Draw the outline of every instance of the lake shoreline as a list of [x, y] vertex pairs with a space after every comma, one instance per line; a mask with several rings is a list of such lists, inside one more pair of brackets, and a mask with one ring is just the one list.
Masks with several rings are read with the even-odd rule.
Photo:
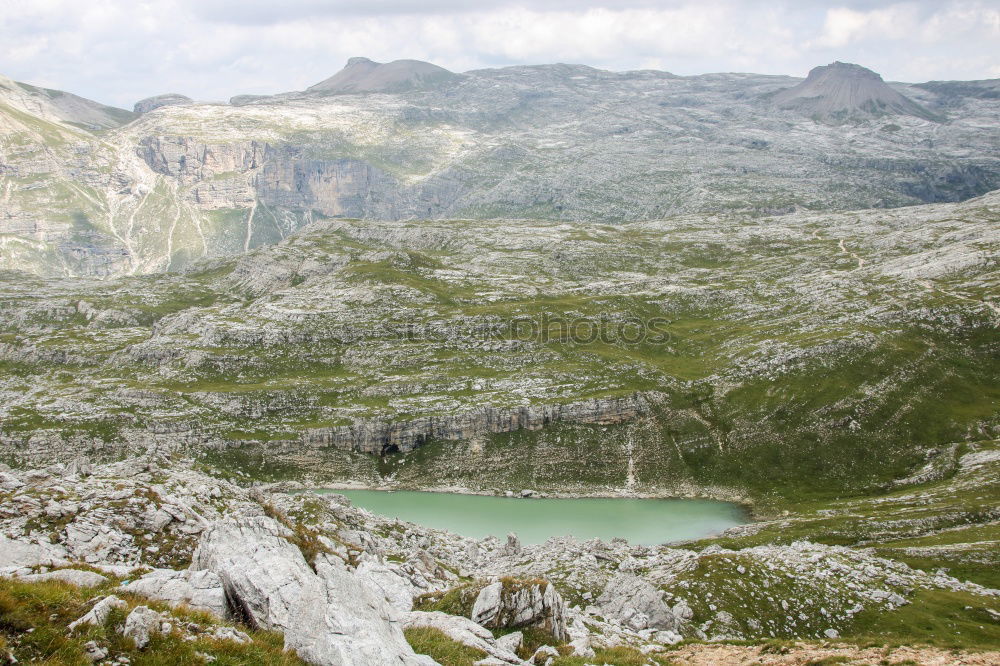
[[287, 481], [268, 485], [269, 489], [283, 485], [287, 491], [346, 490], [366, 490], [388, 492], [408, 491], [445, 494], [482, 496], [503, 498], [507, 497], [506, 492], [512, 492], [515, 499], [578, 499], [589, 498], [711, 500], [738, 505], [747, 517], [747, 524], [770, 520], [776, 517], [746, 496], [734, 490], [716, 487], [678, 486], [669, 491], [655, 492], [630, 490], [625, 488], [613, 489], [605, 487], [585, 490], [566, 489], [554, 490], [531, 490], [533, 494], [528, 497], [520, 497], [520, 490], [506, 489], [490, 490], [448, 485], [420, 486], [385, 484], [376, 485], [349, 481], [317, 482], [303, 481]]
[[[525, 543], [541, 543], [552, 537], [571, 536], [582, 541], [595, 538], [607, 541], [618, 538], [645, 545], [658, 545], [710, 538], [731, 529], [752, 524], [752, 517], [743, 505], [719, 499], [629, 495], [619, 494], [559, 496], [553, 494], [531, 497], [479, 492], [447, 492], [409, 489], [364, 487], [360, 484], [337, 484], [342, 487], [318, 487], [289, 490], [295, 494], [312, 493], [320, 496], [343, 493], [354, 506], [388, 518], [422, 525], [475, 539], [516, 533]], [[502, 501], [532, 498], [535, 502]], [[469, 514], [477, 516], [470, 521]]]

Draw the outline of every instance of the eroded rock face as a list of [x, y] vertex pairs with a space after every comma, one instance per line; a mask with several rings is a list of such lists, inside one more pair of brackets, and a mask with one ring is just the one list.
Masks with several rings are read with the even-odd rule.
[[351, 57], [341, 71], [329, 78], [308, 88], [307, 92], [325, 94], [373, 92], [396, 92], [422, 89], [444, 84], [462, 77], [431, 63], [415, 60], [398, 60], [387, 63], [379, 63], [364, 57]]
[[472, 612], [472, 620], [487, 628], [499, 629], [518, 628], [530, 626], [538, 627], [551, 633], [556, 640], [566, 640], [567, 634], [565, 603], [555, 587], [546, 581], [524, 581], [516, 579], [503, 579], [486, 586], [480, 592], [474, 604]]
[[[234, 97], [231, 104], [197, 103], [174, 93], [137, 102], [139, 116], [57, 91], [47, 91], [0, 78], [0, 99], [15, 112], [0, 112], [0, 130], [25, 138], [5, 146], [4, 169], [12, 177], [4, 201], [0, 266], [50, 275], [119, 275], [181, 268], [198, 257], [240, 253], [249, 247], [280, 241], [284, 231], [316, 213], [357, 215], [370, 219], [490, 219], [535, 217], [615, 223], [697, 211], [786, 212], [800, 206], [817, 209], [895, 206], [967, 198], [998, 187], [1000, 172], [995, 154], [997, 111], [985, 87], [960, 85], [974, 93], [954, 96], [954, 87], [887, 85], [864, 68], [839, 64], [817, 69], [805, 83], [790, 77], [739, 74], [678, 77], [666, 72], [607, 72], [580, 66], [552, 65], [482, 70], [457, 76], [428, 63], [352, 61], [343, 72], [303, 93]], [[247, 141], [268, 146], [280, 156], [255, 171], [222, 170], [195, 181], [133, 158], [161, 138], [211, 147], [214, 156], [240, 153]], [[817, 134], [813, 116], [859, 113], [866, 122], [894, 112], [890, 131], [832, 124]], [[196, 168], [206, 155], [196, 149], [183, 155]], [[930, 123], [944, 104], [949, 123]], [[109, 129], [108, 137], [96, 137], [79, 128]], [[252, 243], [232, 242], [243, 231]]]
[[926, 119], [933, 119], [933, 114], [888, 86], [877, 73], [855, 64], [839, 62], [813, 68], [805, 81], [791, 88], [777, 92], [773, 101], [782, 108], [794, 109], [811, 116], [821, 119], [843, 120], [849, 117], [891, 115], [911, 115]]
[[291, 535], [290, 531], [271, 518], [259, 516], [255, 517], [218, 521], [206, 530], [192, 558], [192, 571], [207, 570], [216, 574], [222, 582], [229, 612], [254, 626], [285, 631], [291, 627], [293, 608], [299, 601], [303, 588], [314, 581], [315, 575], [306, 562], [298, 548], [284, 538]]
[[309, 663], [315, 664], [345, 666], [366, 666], [370, 664], [383, 664], [397, 666], [432, 666], [435, 662], [427, 657], [416, 655], [404, 637], [400, 613], [384, 599], [378, 590], [364, 585], [352, 573], [324, 564], [318, 564], [318, 575], [310, 578], [300, 592], [300, 600], [293, 612], [290, 626], [285, 629], [285, 645]]
[[678, 618], [664, 600], [664, 593], [642, 578], [629, 574], [619, 574], [610, 581], [602, 594], [597, 600], [597, 604], [604, 613], [619, 620], [636, 630], [648, 629], [673, 630], [678, 629]]
[[361, 563], [356, 569], [355, 574], [363, 585], [379, 592], [384, 596], [387, 602], [401, 612], [406, 612], [412, 609], [414, 595], [417, 591], [409, 579], [394, 571], [385, 564], [368, 560]]
[[301, 434], [301, 442], [308, 446], [321, 445], [368, 453], [382, 454], [388, 451], [411, 451], [431, 439], [457, 440], [470, 439], [483, 434], [510, 432], [521, 430], [537, 430], [550, 423], [563, 422], [598, 424], [620, 423], [632, 420], [645, 413], [649, 407], [649, 399], [641, 393], [620, 398], [593, 399], [565, 404], [529, 405], [510, 408], [481, 407], [465, 412], [398, 422], [364, 422], [356, 425], [307, 430]]
[[435, 662], [416, 655], [403, 636], [399, 612], [386, 598], [384, 591], [363, 573], [359, 576], [343, 567], [331, 565], [328, 557], [317, 557], [317, 573], [312, 570], [297, 547], [287, 540], [291, 532], [271, 517], [257, 516], [219, 521], [206, 530], [193, 557], [192, 571], [206, 569], [216, 574], [222, 582], [229, 613], [254, 625], [284, 632], [286, 646], [308, 662], [322, 666], [365, 666], [369, 664], [392, 664], [402, 666], [427, 666]]

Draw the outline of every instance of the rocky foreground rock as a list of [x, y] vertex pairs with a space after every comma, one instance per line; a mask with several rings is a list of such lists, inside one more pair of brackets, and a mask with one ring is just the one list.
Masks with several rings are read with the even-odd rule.
[[[72, 585], [100, 584], [110, 574], [127, 578], [119, 592], [204, 611], [236, 626], [213, 629], [227, 640], [251, 640], [238, 626], [279, 629], [286, 647], [311, 664], [371, 664], [430, 665], [434, 660], [413, 651], [403, 631], [428, 628], [486, 655], [484, 664], [543, 663], [552, 655], [544, 644], [526, 655], [521, 630], [540, 632], [563, 652], [586, 657], [611, 646], [632, 646], [654, 654], [683, 639], [742, 640], [776, 636], [827, 639], [850, 627], [852, 617], [863, 611], [889, 613], [908, 604], [919, 590], [950, 590], [993, 600], [1000, 592], [953, 578], [942, 572], [928, 573], [854, 549], [801, 542], [784, 546], [761, 546], [734, 551], [712, 546], [702, 550], [556, 538], [538, 546], [506, 543], [492, 537], [478, 541], [373, 515], [337, 495], [285, 494], [280, 487], [248, 489], [156, 456], [90, 467], [90, 476], [64, 476], [65, 468], [5, 472], [8, 488], [0, 493], [0, 575], [31, 581], [58, 579]], [[139, 604], [129, 612], [120, 629], [139, 647], [184, 625], [175, 616]], [[126, 602], [109, 594], [69, 627], [106, 623]], [[167, 568], [153, 542], [172, 541], [181, 555]], [[70, 516], [43, 510], [51, 502], [80, 504]], [[159, 512], [201, 517], [190, 522], [149, 520]], [[795, 581], [793, 593], [774, 599], [770, 591], [783, 589], [789, 579]], [[91, 549], [92, 530], [114, 549]], [[743, 589], [740, 604], [726, 601], [732, 588]], [[775, 623], [768, 610], [773, 604], [788, 616]], [[91, 571], [65, 567], [86, 558]], [[445, 598], [464, 599], [463, 606], [440, 606]], [[104, 516], [103, 528], [88, 529], [95, 516]], [[32, 504], [40, 508], [23, 513], [11, 509]], [[114, 503], [114, 516], [104, 513], [103, 502]]]

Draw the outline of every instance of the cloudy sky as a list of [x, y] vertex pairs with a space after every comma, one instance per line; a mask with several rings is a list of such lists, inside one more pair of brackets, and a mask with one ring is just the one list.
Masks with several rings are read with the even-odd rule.
[[919, 0], [896, 2], [869, 0], [622, 0], [455, 1], [451, 0], [0, 0], [0, 74], [23, 81], [66, 90], [129, 109], [135, 100], [162, 92], [179, 92], [200, 99], [225, 99], [239, 93], [270, 93], [301, 89], [337, 72], [349, 56], [362, 55], [381, 61], [404, 58], [429, 60], [455, 71], [518, 64], [569, 62], [616, 70], [655, 68], [682, 74], [733, 71], [805, 75], [812, 66], [838, 60], [864, 64], [891, 80], [1000, 78], [1000, 0]]

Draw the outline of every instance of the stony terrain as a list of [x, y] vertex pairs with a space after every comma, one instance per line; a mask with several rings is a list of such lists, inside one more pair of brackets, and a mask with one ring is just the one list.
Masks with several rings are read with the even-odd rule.
[[[98, 466], [83, 458], [41, 469], [0, 471], [0, 533], [0, 632], [9, 653], [20, 659], [46, 656], [46, 645], [12, 629], [11, 594], [38, 604], [54, 590], [91, 589], [86, 616], [71, 619], [62, 657], [100, 655], [90, 661], [141, 659], [146, 652], [177, 650], [186, 642], [206, 661], [231, 659], [221, 649], [275, 650], [270, 630], [282, 633], [285, 647], [310, 664], [437, 663], [417, 653], [423, 650], [451, 664], [710, 663], [719, 649], [686, 643], [727, 639], [812, 639], [802, 644], [772, 643], [765, 663], [804, 663], [804, 656], [848, 655], [861, 661], [866, 654], [851, 645], [877, 637], [888, 645], [879, 654], [892, 655], [894, 639], [940, 640], [943, 647], [984, 648], [1000, 638], [998, 590], [878, 556], [872, 549], [825, 545], [808, 541], [733, 549], [713, 543], [655, 547], [555, 538], [537, 546], [522, 546], [514, 535], [477, 541], [370, 514], [337, 495], [289, 494], [290, 485], [240, 487], [187, 460], [153, 454]], [[930, 614], [953, 632], [908, 637], [895, 622], [926, 623]], [[961, 470], [986, 464], [994, 480], [999, 460], [990, 447], [962, 458]], [[1000, 653], [951, 652], [951, 663], [986, 664]], [[912, 647], [902, 653], [920, 663], [941, 663], [940, 651]], [[79, 632], [89, 622], [102, 631]]]
[[535, 218], [611, 223], [651, 220], [688, 212], [769, 214], [799, 210], [856, 209], [963, 200], [1000, 187], [1000, 134], [993, 81], [886, 85], [876, 74], [857, 66], [829, 66], [820, 81], [748, 74], [716, 74], [682, 77], [659, 71], [609, 72], [572, 64], [516, 67], [451, 74], [431, 64], [405, 60], [382, 65], [359, 57], [339, 74], [303, 93], [236, 97], [229, 103], [195, 103], [175, 93], [138, 102], [139, 117], [70, 96], [10, 82], [0, 86], [0, 266], [47, 275], [117, 275], [179, 269], [202, 257], [232, 255], [278, 241], [320, 217], [355, 217], [378, 220]]
[[[423, 62], [356, 59], [340, 73], [304, 91], [204, 104], [174, 93], [139, 101], [134, 113], [0, 78], [0, 661], [85, 664], [236, 664], [640, 666], [737, 663], [980, 664], [1000, 662], [1000, 301], [1000, 134], [996, 81], [895, 84], [855, 64], [817, 67], [806, 80], [741, 73], [682, 77], [651, 71], [615, 73], [562, 64], [452, 73]], [[701, 541], [650, 546], [556, 537], [534, 546], [512, 535], [476, 540], [375, 515], [318, 486], [429, 490], [519, 496], [715, 497], [742, 503], [755, 521]]]
[[157, 445], [186, 450], [256, 479], [288, 478], [497, 489], [685, 494], [694, 486], [725, 497], [788, 490], [819, 492], [869, 488], [911, 474], [944, 446], [997, 436], [997, 193], [963, 203], [845, 213], [803, 213], [769, 218], [693, 216], [613, 226], [548, 222], [317, 222], [277, 245], [252, 251], [242, 258], [201, 264], [188, 272], [108, 281], [44, 280], [9, 272], [0, 283], [0, 451], [8, 465], [61, 461], [69, 450], [104, 460]]

